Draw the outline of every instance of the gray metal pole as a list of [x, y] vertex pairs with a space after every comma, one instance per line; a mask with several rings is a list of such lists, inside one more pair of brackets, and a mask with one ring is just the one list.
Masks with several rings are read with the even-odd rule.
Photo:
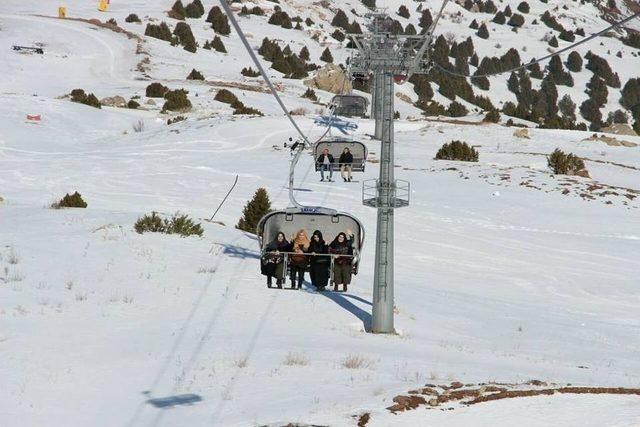
[[375, 128], [374, 137], [379, 140], [383, 139], [382, 138], [382, 127], [383, 119], [377, 115], [382, 114], [382, 93], [384, 89], [383, 86], [383, 72], [375, 72], [372, 79], [373, 85], [372, 115], [375, 120]]
[[377, 226], [373, 302], [372, 315], [373, 313], [372, 332], [377, 333], [394, 333], [394, 268], [394, 208], [395, 190], [394, 167], [394, 98], [393, 94], [394, 88], [393, 76], [390, 72], [376, 71], [376, 98], [379, 103], [376, 113], [376, 131], [380, 128], [381, 135], [380, 166], [380, 172], [378, 184], [379, 192], [379, 202], [377, 216]]

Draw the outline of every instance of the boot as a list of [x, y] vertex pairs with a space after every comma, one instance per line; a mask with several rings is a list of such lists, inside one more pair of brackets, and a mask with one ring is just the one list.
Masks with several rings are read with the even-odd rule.
[[267, 279], [267, 287], [270, 288], [271, 288], [272, 284], [272, 279], [270, 275]]
[[334, 292], [338, 292], [338, 285], [336, 284], [334, 284], [333, 290]]
[[344, 286], [344, 292], [347, 292], [348, 285], [346, 283]]
[[282, 279], [277, 279], [276, 281], [276, 285], [278, 289], [282, 289]]
[[291, 289], [296, 289], [296, 284], [295, 279], [291, 279]]

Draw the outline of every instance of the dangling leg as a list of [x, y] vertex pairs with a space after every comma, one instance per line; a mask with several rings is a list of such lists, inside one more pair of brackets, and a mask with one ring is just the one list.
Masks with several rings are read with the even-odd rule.
[[284, 267], [283, 263], [277, 263], [275, 269], [276, 284], [277, 288], [282, 289], [282, 286], [284, 274]]
[[346, 166], [347, 170], [347, 174], [348, 180], [350, 183], [352, 180], [352, 165], [348, 165]]
[[270, 288], [271, 288], [272, 284], [272, 276], [267, 276], [267, 287]]
[[346, 167], [346, 165], [341, 165], [340, 168], [341, 176], [344, 181], [347, 182], [347, 177], [345, 173]]

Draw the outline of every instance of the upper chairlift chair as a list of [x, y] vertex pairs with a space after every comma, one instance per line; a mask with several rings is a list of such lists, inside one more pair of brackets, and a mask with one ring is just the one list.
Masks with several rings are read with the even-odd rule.
[[334, 107], [334, 114], [339, 116], [348, 117], [359, 117], [363, 118], [367, 115], [369, 101], [364, 96], [350, 94], [348, 95], [335, 95], [332, 99], [330, 104]]
[[357, 141], [349, 140], [342, 138], [334, 138], [317, 141], [314, 146], [313, 151], [316, 172], [320, 170], [320, 165], [317, 161], [318, 157], [323, 153], [325, 149], [328, 149], [330, 154], [334, 157], [335, 161], [332, 165], [334, 171], [339, 170], [340, 165], [338, 161], [345, 148], [349, 148], [350, 151], [353, 157], [352, 170], [354, 172], [364, 172], [368, 153], [368, 150], [364, 143]]

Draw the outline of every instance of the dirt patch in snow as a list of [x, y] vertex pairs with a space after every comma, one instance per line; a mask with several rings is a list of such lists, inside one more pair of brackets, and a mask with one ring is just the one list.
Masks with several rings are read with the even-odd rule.
[[[386, 408], [390, 412], [395, 413], [416, 409], [423, 406], [427, 409], [434, 409], [445, 404], [457, 403], [461, 405], [471, 405], [498, 400], [546, 395], [550, 396], [560, 394], [602, 394], [635, 395], [640, 396], [640, 388], [604, 387], [580, 387], [568, 385], [562, 386], [547, 383], [539, 380], [532, 380], [522, 384], [488, 383], [470, 384], [462, 385], [462, 383], [456, 382], [446, 385], [427, 384], [424, 388], [408, 391], [407, 395], [398, 395], [393, 398], [395, 404]], [[456, 408], [448, 406], [445, 410], [451, 410]]]

